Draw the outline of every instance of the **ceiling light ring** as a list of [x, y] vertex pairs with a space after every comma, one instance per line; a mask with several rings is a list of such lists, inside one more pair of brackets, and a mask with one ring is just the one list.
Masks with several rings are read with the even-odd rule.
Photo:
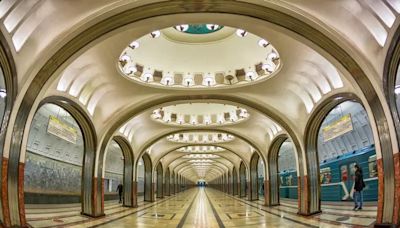
[[[159, 108], [158, 111], [153, 111], [150, 117], [155, 121], [165, 124], [186, 127], [200, 127], [198, 126], [206, 127], [226, 125], [230, 125], [235, 124], [248, 120], [250, 116], [245, 108], [229, 105], [224, 105], [224, 107], [231, 109], [231, 111], [216, 113], [211, 113], [212, 116], [214, 116], [213, 120], [207, 117], [208, 114], [189, 114], [173, 112], [162, 112], [161, 109], [163, 108]], [[201, 103], [194, 103], [190, 105], [208, 105]], [[174, 106], [166, 106], [170, 109]], [[179, 104], [182, 105], [188, 105], [186, 104]], [[154, 114], [158, 112], [160, 114]], [[245, 114], [240, 114], [244, 112]]]
[[[240, 71], [240, 68], [225, 71], [211, 72], [211, 78], [209, 73], [195, 72], [190, 72], [187, 74], [196, 75], [202, 75], [202, 80], [198, 79], [194, 80], [192, 75], [188, 80], [187, 76], [183, 76], [182, 83], [175, 83], [175, 77], [179, 77], [179, 71], [175, 71], [171, 69], [174, 73], [170, 73], [168, 77], [163, 78], [165, 76], [162, 72], [168, 71], [168, 69], [160, 69], [161, 75], [161, 80], [153, 80], [149, 77], [140, 79], [144, 66], [137, 61], [133, 61], [133, 52], [141, 46], [139, 40], [132, 41], [124, 51], [119, 60], [120, 72], [121, 73], [128, 78], [137, 82], [141, 82], [142, 84], [161, 88], [180, 89], [195, 89], [216, 88], [228, 86], [244, 86], [269, 78], [280, 69], [280, 64], [281, 66], [279, 55], [272, 45], [266, 40], [261, 38], [258, 42], [258, 45], [265, 48], [270, 52], [265, 59], [267, 63], [271, 62], [273, 66], [264, 65], [264, 69], [256, 71], [258, 73], [253, 75], [255, 76], [248, 77], [244, 80], [236, 80], [233, 76], [231, 80], [227, 80], [233, 75], [230, 72]], [[218, 30], [223, 27], [216, 24], [204, 24], [207, 29]], [[248, 32], [242, 29], [236, 29], [236, 35], [243, 38], [243, 37], [247, 36]], [[161, 36], [162, 31], [156, 30], [150, 33], [151, 38], [157, 38]], [[174, 26], [181, 30], [186, 30], [189, 25], [185, 24]], [[224, 76], [222, 80], [216, 80], [216, 75], [227, 74], [228, 78]], [[141, 68], [134, 68], [133, 66], [138, 66]], [[158, 68], [154, 66], [146, 66], [153, 68], [153, 67]]]

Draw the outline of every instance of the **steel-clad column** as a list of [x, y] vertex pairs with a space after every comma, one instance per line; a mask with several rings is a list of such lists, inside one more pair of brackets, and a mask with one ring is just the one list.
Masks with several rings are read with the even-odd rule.
[[[137, 195], [133, 185], [133, 164], [134, 162], [133, 151], [130, 145], [130, 144], [124, 137], [120, 136], [115, 136], [113, 139], [117, 142], [121, 149], [123, 153], [124, 159], [124, 163], [123, 184], [123, 192], [124, 196], [123, 201], [123, 206], [130, 207], [134, 207], [135, 205]], [[104, 199], [103, 202], [104, 204]]]

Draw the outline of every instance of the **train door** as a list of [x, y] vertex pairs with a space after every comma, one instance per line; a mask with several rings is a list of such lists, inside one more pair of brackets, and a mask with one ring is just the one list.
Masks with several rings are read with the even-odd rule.
[[342, 187], [341, 188], [340, 187], [341, 191], [342, 200], [352, 200], [353, 193], [354, 175], [355, 172], [354, 167], [356, 163], [354, 162], [352, 163], [344, 164], [340, 166], [341, 183], [340, 183]]

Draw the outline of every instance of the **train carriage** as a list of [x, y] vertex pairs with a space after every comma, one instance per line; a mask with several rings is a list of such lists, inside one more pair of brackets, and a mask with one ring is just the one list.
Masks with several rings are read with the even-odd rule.
[[[321, 198], [322, 201], [343, 201], [352, 200], [353, 191], [354, 165], [359, 164], [363, 171], [363, 175], [366, 186], [363, 193], [364, 201], [376, 201], [378, 197], [378, 188], [377, 169], [375, 148], [373, 144], [362, 149], [350, 152], [329, 160], [323, 161], [320, 165]], [[283, 198], [297, 199], [297, 172], [294, 170], [286, 170], [280, 173], [281, 184], [280, 189], [280, 197]]]

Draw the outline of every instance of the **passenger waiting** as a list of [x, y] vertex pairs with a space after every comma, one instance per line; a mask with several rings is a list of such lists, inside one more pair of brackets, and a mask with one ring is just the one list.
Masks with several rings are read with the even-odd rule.
[[363, 193], [362, 191], [365, 186], [363, 179], [362, 169], [357, 164], [354, 166], [355, 170], [354, 189], [354, 193], [353, 197], [355, 204], [355, 206], [353, 210], [360, 210], [362, 209], [363, 199]]

